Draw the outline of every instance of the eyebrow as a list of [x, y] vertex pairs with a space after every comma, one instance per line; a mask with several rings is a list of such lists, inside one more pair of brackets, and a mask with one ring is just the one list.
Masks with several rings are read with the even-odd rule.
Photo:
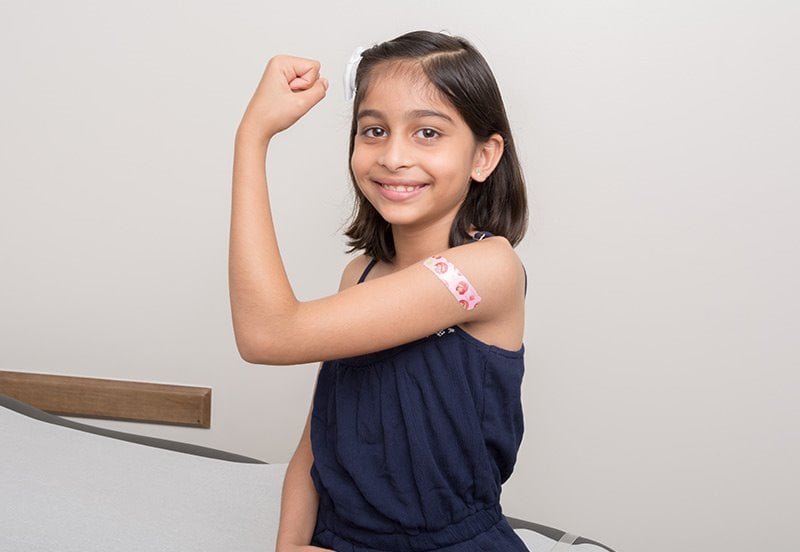
[[[434, 117], [443, 119], [453, 124], [453, 119], [448, 115], [439, 111], [424, 109], [410, 111], [406, 115], [406, 119], [413, 119], [429, 117]], [[359, 120], [366, 117], [372, 117], [380, 119], [385, 118], [381, 111], [374, 109], [366, 109], [358, 112], [356, 119]]]

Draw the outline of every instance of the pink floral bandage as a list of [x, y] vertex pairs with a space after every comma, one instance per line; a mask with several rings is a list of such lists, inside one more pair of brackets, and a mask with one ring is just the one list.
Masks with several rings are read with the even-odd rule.
[[432, 271], [447, 287], [459, 303], [467, 310], [472, 310], [480, 303], [481, 299], [474, 287], [470, 284], [466, 277], [450, 262], [443, 257], [438, 255], [430, 257], [423, 262], [423, 265]]

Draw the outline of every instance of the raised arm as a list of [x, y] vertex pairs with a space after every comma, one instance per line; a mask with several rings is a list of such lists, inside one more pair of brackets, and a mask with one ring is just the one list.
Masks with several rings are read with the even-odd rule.
[[273, 226], [265, 168], [269, 141], [279, 132], [294, 123], [324, 96], [326, 86], [319, 77], [319, 64], [298, 58], [279, 57], [270, 61], [239, 127], [235, 145], [229, 268], [230, 297], [237, 345], [243, 358], [251, 362], [267, 364], [295, 364], [366, 353], [409, 342], [452, 325], [487, 322], [512, 315], [521, 317], [522, 269], [514, 251], [504, 238], [493, 238], [440, 252], [464, 273], [484, 299], [475, 310], [464, 310], [439, 280], [419, 262], [388, 275], [319, 300], [302, 302], [296, 299], [284, 269]]
[[238, 127], [235, 143], [229, 257], [229, 287], [235, 335], [240, 351], [249, 349], [242, 339], [249, 335], [253, 321], [266, 316], [280, 318], [295, 309], [297, 302], [285, 272], [276, 240], [266, 183], [265, 159], [269, 142], [275, 134], [289, 127], [324, 97], [327, 83], [319, 77], [319, 63], [311, 60], [281, 56], [271, 59]]

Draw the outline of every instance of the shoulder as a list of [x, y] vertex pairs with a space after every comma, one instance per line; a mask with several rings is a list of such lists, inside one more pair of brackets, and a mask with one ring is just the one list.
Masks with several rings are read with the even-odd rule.
[[501, 236], [493, 236], [477, 241], [468, 243], [451, 249], [448, 253], [454, 257], [453, 262], [457, 261], [472, 272], [479, 273], [483, 279], [489, 278], [489, 283], [495, 280], [501, 280], [506, 283], [522, 272], [522, 263], [513, 247], [507, 239]]
[[476, 263], [484, 278], [488, 280], [489, 286], [501, 286], [507, 290], [522, 288], [524, 295], [525, 274], [522, 262], [512, 245], [505, 237], [495, 236], [465, 245], [468, 251], [471, 246], [474, 250], [471, 262]]
[[356, 285], [361, 275], [368, 265], [372, 258], [366, 255], [359, 255], [348, 262], [343, 271], [341, 276], [339, 289], [340, 291]]
[[521, 260], [512, 246], [506, 238], [500, 236], [487, 238], [450, 249], [445, 255], [461, 272], [481, 297], [480, 304], [461, 325], [464, 330], [485, 343], [495, 345], [508, 350], [518, 350], [523, 340], [525, 299], [525, 273]]
[[458, 268], [478, 291], [486, 304], [484, 313], [497, 314], [524, 302], [525, 286], [525, 272], [519, 256], [506, 238], [495, 236], [455, 247], [443, 253], [444, 257]]

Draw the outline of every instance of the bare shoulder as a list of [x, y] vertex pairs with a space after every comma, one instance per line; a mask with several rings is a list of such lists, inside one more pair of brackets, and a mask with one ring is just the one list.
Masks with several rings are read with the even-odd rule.
[[483, 321], [488, 322], [506, 317], [509, 312], [521, 310], [524, 304], [525, 274], [521, 261], [510, 243], [503, 237], [497, 236], [451, 248], [444, 253], [445, 258], [456, 266], [481, 296], [481, 308], [477, 309], [471, 322]]
[[473, 275], [490, 287], [495, 287], [507, 289], [524, 283], [524, 273], [521, 261], [516, 252], [507, 239], [501, 236], [495, 236], [478, 241], [466, 244], [452, 249], [453, 260], [466, 275]]
[[524, 327], [525, 273], [521, 260], [507, 239], [497, 236], [466, 244], [452, 249], [447, 253], [448, 259], [455, 264], [474, 286], [481, 297], [481, 302], [472, 318], [461, 324], [463, 329], [483, 342], [509, 350], [518, 350], [522, 342]]
[[340, 291], [353, 286], [357, 284], [359, 278], [371, 260], [371, 257], [364, 255], [359, 255], [348, 262], [344, 269], [341, 277], [339, 290]]

